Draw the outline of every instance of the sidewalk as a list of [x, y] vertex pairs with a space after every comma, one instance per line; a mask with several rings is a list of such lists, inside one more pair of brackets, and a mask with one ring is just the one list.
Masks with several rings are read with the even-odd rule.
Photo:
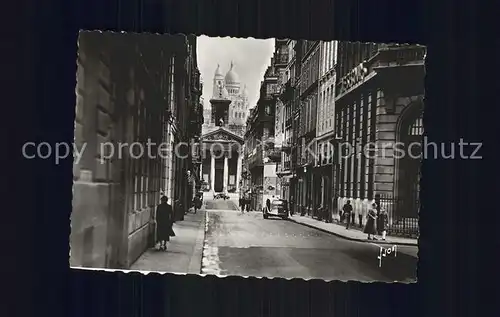
[[137, 270], [195, 274], [200, 274], [201, 270], [201, 266], [204, 236], [205, 236], [205, 210], [201, 209], [195, 214], [191, 211], [185, 215], [184, 220], [174, 223], [173, 228], [176, 236], [171, 238], [169, 243], [167, 252], [163, 252], [152, 249], [147, 250], [130, 268], [130, 270]]
[[[293, 215], [288, 219], [294, 222], [300, 224], [313, 228], [350, 240], [357, 241], [366, 242], [372, 240], [367, 240], [367, 235], [360, 230], [355, 229], [357, 228], [346, 229], [345, 225], [341, 225], [333, 223], [326, 223], [322, 221], [317, 220], [307, 216]], [[379, 239], [375, 242], [378, 244], [402, 245], [413, 246], [418, 246], [418, 239], [415, 239], [399, 237], [387, 236], [385, 241]]]

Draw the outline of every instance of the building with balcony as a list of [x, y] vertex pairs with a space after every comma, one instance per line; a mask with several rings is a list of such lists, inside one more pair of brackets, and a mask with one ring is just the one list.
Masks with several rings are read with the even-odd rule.
[[298, 174], [297, 198], [298, 210], [303, 214], [307, 214], [311, 215], [316, 208], [318, 203], [318, 197], [317, 192], [313, 190], [320, 187], [319, 177], [314, 177], [313, 168], [315, 163], [316, 151], [316, 130], [317, 116], [318, 90], [320, 62], [320, 41], [301, 41], [302, 48], [300, 80], [298, 84], [300, 105], [299, 124], [297, 133], [299, 150], [300, 157], [297, 157], [297, 176]]
[[288, 40], [286, 39], [275, 39], [275, 50], [273, 56], [274, 66], [278, 74], [277, 91], [277, 95], [275, 109], [275, 121], [274, 152], [270, 161], [276, 163], [277, 189], [277, 196], [284, 198], [282, 185], [283, 181], [283, 175], [282, 162], [284, 155], [282, 152], [283, 146], [285, 143], [285, 105], [280, 97], [284, 85], [288, 80], [289, 72], [287, 72], [287, 68], [289, 59]]
[[292, 149], [294, 149], [297, 139], [294, 128], [294, 120], [298, 120], [298, 115], [295, 119], [296, 112], [294, 110], [294, 101], [296, 85], [296, 51], [297, 41], [293, 40], [287, 40], [285, 44], [286, 50], [287, 63], [284, 67], [283, 76], [279, 83], [280, 87], [280, 93], [279, 97], [281, 108], [281, 127], [282, 131], [281, 157], [281, 161], [277, 169], [277, 174], [280, 180], [281, 188], [280, 196], [290, 202], [291, 198], [294, 172], [292, 157]]
[[316, 176], [314, 193], [316, 193], [315, 202], [316, 204], [333, 212], [332, 207], [338, 205], [333, 203], [332, 190], [334, 175], [333, 162], [334, 164], [334, 146], [336, 138], [335, 133], [335, 85], [336, 81], [335, 70], [337, 59], [337, 41], [322, 41], [319, 45], [320, 62], [319, 75], [319, 95], [317, 109], [316, 138], [317, 152], [314, 171]]
[[[75, 126], [75, 144], [80, 148], [86, 144], [80, 162], [74, 161], [73, 209], [71, 217], [70, 256], [70, 266], [127, 269], [154, 241], [154, 225], [151, 218], [162, 194], [166, 194], [172, 201], [174, 197], [186, 206], [188, 202], [188, 170], [194, 167], [190, 156], [180, 161], [164, 148], [160, 149], [160, 144], [166, 143], [171, 147], [200, 133], [201, 121], [199, 98], [201, 91], [196, 61], [196, 40], [195, 36], [173, 35], [168, 36], [90, 32], [82, 32], [79, 38], [79, 54], [77, 62], [77, 91]], [[148, 153], [135, 152], [131, 145], [136, 142], [149, 147]], [[114, 156], [105, 151], [104, 143], [114, 145]], [[177, 212], [182, 215], [182, 210], [174, 205]], [[190, 134], [186, 133], [187, 126], [191, 127]], [[118, 144], [129, 144], [124, 148]]]
[[261, 83], [259, 98], [255, 107], [251, 110], [248, 118], [246, 131], [244, 139], [245, 149], [246, 165], [245, 169], [248, 174], [248, 184], [249, 190], [247, 194], [251, 197], [251, 207], [255, 210], [262, 210], [264, 198], [278, 195], [277, 186], [276, 166], [281, 156], [279, 152], [275, 150], [275, 114], [278, 92], [278, 87], [279, 69], [275, 67], [274, 56], [270, 65], [265, 72], [263, 81]]
[[199, 149], [199, 142], [201, 137], [204, 120], [202, 92], [203, 90], [203, 84], [197, 62], [197, 53], [196, 38], [193, 36], [189, 36], [189, 57], [187, 65], [189, 77], [188, 90], [188, 112], [189, 119], [184, 121], [183, 129], [186, 133], [187, 142], [194, 151], [188, 151], [188, 175], [187, 180], [188, 184], [185, 200], [186, 205], [189, 206], [196, 193], [200, 190], [202, 183], [202, 179], [198, 176], [201, 175], [202, 162]]
[[[355, 214], [363, 215], [372, 201], [376, 201], [389, 212], [389, 234], [418, 235], [419, 183], [420, 160], [406, 155], [402, 158], [395, 156], [397, 143], [405, 152], [411, 142], [421, 142], [423, 130], [422, 121], [424, 90], [424, 63], [426, 48], [420, 45], [368, 44], [340, 42], [338, 46], [337, 79], [335, 95], [335, 123], [336, 134], [356, 152], [340, 162], [340, 173], [334, 190], [339, 208], [348, 198], [353, 202]], [[370, 142], [376, 143], [378, 148], [367, 155], [362, 153]], [[417, 156], [419, 147], [413, 148], [413, 157]]]

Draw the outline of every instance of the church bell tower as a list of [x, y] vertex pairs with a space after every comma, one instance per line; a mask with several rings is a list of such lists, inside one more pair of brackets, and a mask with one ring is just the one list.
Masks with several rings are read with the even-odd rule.
[[218, 65], [214, 76], [213, 85], [213, 95], [210, 101], [212, 113], [211, 118], [211, 123], [217, 126], [222, 126], [227, 128], [229, 121], [229, 106], [231, 101], [228, 97], [228, 93], [225, 86], [225, 82], [224, 77], [220, 71], [220, 65]]

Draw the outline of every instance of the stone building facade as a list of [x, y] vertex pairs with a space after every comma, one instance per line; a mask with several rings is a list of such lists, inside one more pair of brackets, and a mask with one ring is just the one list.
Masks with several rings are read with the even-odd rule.
[[333, 212], [332, 208], [336, 203], [334, 204], [332, 192], [333, 184], [333, 180], [334, 147], [336, 138], [335, 131], [335, 91], [336, 77], [335, 70], [337, 59], [337, 41], [322, 41], [319, 48], [320, 52], [319, 91], [316, 132], [317, 153], [315, 165], [316, 179], [314, 191], [316, 193], [315, 203], [321, 207]]
[[[153, 243], [154, 227], [150, 219], [162, 193], [169, 192], [168, 196], [177, 198], [187, 205], [187, 196], [182, 196], [187, 186], [186, 170], [192, 167], [189, 159], [183, 162], [163, 153], [155, 156], [161, 143], [174, 144], [191, 136], [182, 133], [189, 124], [194, 124], [193, 135], [200, 134], [195, 130], [201, 127], [201, 108], [198, 101], [201, 90], [196, 62], [196, 38], [183, 36], [133, 35], [93, 32], [80, 33], [77, 73], [75, 128], [75, 142], [79, 148], [85, 146], [81, 160], [74, 163], [73, 211], [71, 216], [70, 265], [78, 267], [127, 268]], [[152, 155], [140, 152], [140, 147], [149, 143]]]
[[275, 65], [275, 58], [273, 57], [270, 65], [265, 72], [263, 81], [261, 83], [259, 99], [256, 106], [251, 110], [247, 121], [246, 132], [244, 138], [245, 150], [246, 176], [249, 188], [247, 193], [251, 200], [251, 208], [254, 210], [261, 210], [263, 206], [263, 202], [267, 196], [272, 197], [278, 194], [277, 184], [276, 165], [282, 155], [274, 150], [275, 122], [275, 115], [277, 99], [279, 91], [278, 88], [279, 69]]
[[300, 100], [300, 108], [298, 132], [298, 143], [300, 156], [297, 159], [297, 176], [298, 174], [297, 199], [298, 209], [303, 214], [312, 215], [317, 205], [317, 193], [313, 190], [319, 186], [319, 178], [314, 168], [316, 153], [316, 132], [319, 79], [320, 59], [320, 41], [307, 41], [305, 40], [301, 42], [302, 47], [301, 66], [301, 72], [298, 83]]
[[[341, 42], [338, 46], [337, 78], [335, 104], [336, 112], [336, 133], [356, 152], [340, 162], [340, 172], [335, 189], [339, 209], [348, 198], [353, 202], [355, 214], [366, 218], [366, 211], [371, 202], [375, 201], [389, 212], [390, 233], [397, 234], [414, 235], [418, 234], [419, 189], [419, 178], [420, 160], [408, 156], [398, 157], [395, 146], [399, 143], [402, 150], [407, 151], [409, 143], [422, 141], [423, 128], [422, 121], [424, 90], [424, 69], [425, 47], [417, 45], [367, 44]], [[377, 143], [377, 149], [366, 145], [371, 143]], [[417, 147], [412, 155], [417, 156]], [[365, 150], [369, 155], [362, 155]]]
[[290, 202], [290, 207], [293, 208], [296, 201], [294, 197], [296, 188], [296, 170], [298, 146], [298, 140], [297, 131], [299, 119], [299, 92], [297, 83], [300, 75], [300, 55], [297, 59], [298, 52], [300, 54], [301, 41], [291, 40], [286, 40], [287, 63], [284, 69], [284, 76], [280, 84], [280, 94], [279, 98], [282, 104], [283, 128], [283, 142], [281, 146], [282, 152], [281, 163], [278, 165], [277, 174], [281, 181], [281, 197]]

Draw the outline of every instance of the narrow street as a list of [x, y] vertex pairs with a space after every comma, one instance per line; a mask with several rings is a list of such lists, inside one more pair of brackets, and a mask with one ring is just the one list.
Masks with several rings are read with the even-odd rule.
[[397, 257], [386, 256], [382, 261], [381, 267], [379, 267], [379, 246], [374, 243], [350, 241], [303, 225], [277, 218], [264, 220], [260, 212], [241, 213], [233, 201], [211, 200], [206, 202], [207, 212], [207, 222], [202, 273], [210, 274], [273, 277], [337, 280], [381, 281], [388, 282], [398, 281], [403, 282], [412, 282], [416, 280], [417, 256], [417, 247], [398, 246]]

